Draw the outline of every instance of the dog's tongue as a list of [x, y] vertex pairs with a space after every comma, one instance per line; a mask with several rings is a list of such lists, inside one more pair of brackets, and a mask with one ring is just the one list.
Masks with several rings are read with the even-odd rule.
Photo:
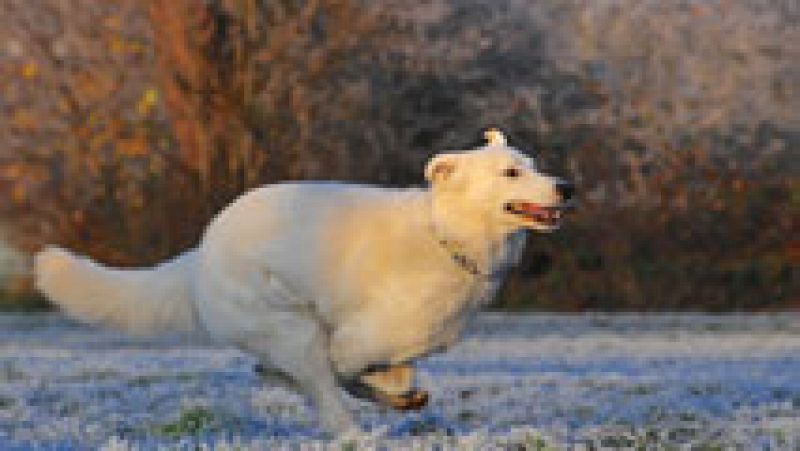
[[520, 210], [524, 212], [533, 214], [534, 213], [540, 213], [548, 211], [541, 207], [537, 204], [524, 202], [526, 203], [521, 203], [517, 206]]
[[527, 202], [516, 205], [520, 212], [533, 219], [540, 221], [554, 221], [559, 219], [561, 215], [559, 211], [555, 209], [544, 207], [534, 203], [528, 203]]

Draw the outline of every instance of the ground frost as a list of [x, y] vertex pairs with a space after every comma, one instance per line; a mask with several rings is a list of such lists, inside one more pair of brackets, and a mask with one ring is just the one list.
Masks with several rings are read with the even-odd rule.
[[432, 391], [432, 405], [420, 413], [401, 414], [351, 400], [365, 432], [331, 441], [324, 440], [314, 421], [314, 410], [302, 397], [281, 387], [264, 386], [252, 371], [254, 359], [233, 349], [208, 347], [179, 337], [147, 342], [76, 325], [54, 315], [0, 316], [0, 449], [49, 449], [100, 448], [111, 450], [182, 448], [217, 449], [564, 449], [616, 448], [659, 449], [669, 446], [692, 448], [800, 449], [800, 317], [796, 315], [712, 316], [688, 315], [485, 315], [481, 316], [462, 343], [447, 352], [419, 362], [421, 384]]

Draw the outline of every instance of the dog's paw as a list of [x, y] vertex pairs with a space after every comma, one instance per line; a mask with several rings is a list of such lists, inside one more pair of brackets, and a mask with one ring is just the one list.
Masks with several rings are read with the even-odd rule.
[[427, 405], [429, 398], [429, 392], [413, 387], [414, 377], [413, 367], [405, 364], [397, 365], [374, 365], [369, 367], [355, 377], [341, 381], [341, 385], [351, 396], [370, 401], [401, 411], [420, 410]]
[[397, 410], [404, 411], [410, 411], [421, 410], [428, 404], [429, 398], [429, 394], [427, 391], [419, 389], [413, 389], [401, 395], [388, 395], [389, 399], [387, 400], [390, 406]]

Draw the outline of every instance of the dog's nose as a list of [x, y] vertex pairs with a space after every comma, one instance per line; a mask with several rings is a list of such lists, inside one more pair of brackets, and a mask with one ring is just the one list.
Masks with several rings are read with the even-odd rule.
[[558, 180], [555, 185], [556, 191], [564, 202], [571, 200], [574, 194], [575, 190], [574, 184], [562, 180]]

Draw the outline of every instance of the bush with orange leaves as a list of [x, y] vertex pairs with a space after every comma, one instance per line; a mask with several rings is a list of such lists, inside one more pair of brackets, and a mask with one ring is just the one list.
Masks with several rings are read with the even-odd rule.
[[18, 247], [33, 251], [44, 243], [60, 243], [114, 265], [149, 265], [193, 245], [210, 216], [246, 188], [277, 180], [319, 178], [400, 184], [421, 183], [420, 168], [430, 153], [475, 145], [486, 126], [499, 126], [510, 134], [513, 144], [536, 151], [545, 169], [578, 181], [582, 205], [563, 231], [551, 236], [533, 236], [522, 267], [513, 274], [500, 303], [505, 306], [556, 309], [753, 309], [798, 305], [798, 160], [791, 156], [800, 144], [800, 67], [800, 27], [792, 0], [735, 0], [692, 4], [634, 0], [598, 1], [455, 0], [366, 2], [359, 0], [108, 0], [8, 0], [0, 26], [0, 87], [2, 94], [0, 129], [0, 208], [9, 239]]

